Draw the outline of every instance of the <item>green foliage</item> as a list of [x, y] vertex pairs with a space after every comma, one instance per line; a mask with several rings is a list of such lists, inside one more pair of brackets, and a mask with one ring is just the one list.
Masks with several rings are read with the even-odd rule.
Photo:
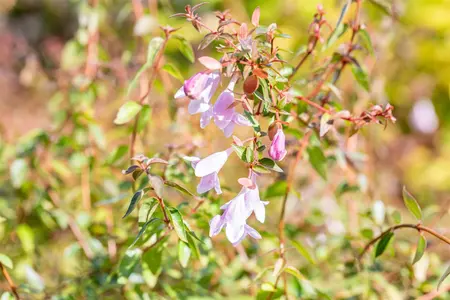
[[[144, 1], [99, 1], [97, 6], [74, 0], [67, 6], [79, 22], [77, 31], [68, 42], [43, 36], [39, 49], [26, 52], [32, 45], [15, 49], [20, 60], [12, 64], [18, 72], [14, 92], [32, 101], [35, 92], [48, 97], [48, 119], [41, 128], [16, 136], [34, 126], [41, 113], [33, 101], [32, 116], [10, 119], [7, 107], [0, 123], [0, 263], [12, 277], [23, 299], [225, 299], [414, 299], [440, 288], [450, 273], [439, 256], [449, 250], [436, 244], [427, 248], [428, 233], [418, 226], [446, 227], [445, 203], [438, 200], [448, 191], [448, 149], [432, 133], [423, 133], [411, 143], [410, 106], [419, 96], [432, 94], [441, 128], [439, 137], [446, 141], [448, 84], [447, 49], [440, 37], [448, 36], [448, 27], [440, 18], [448, 9], [436, 14], [435, 4], [406, 4], [405, 16], [384, 17], [369, 1], [361, 1], [360, 26], [355, 31], [356, 1], [324, 2], [326, 14], [318, 38], [309, 23], [318, 20], [316, 1], [280, 5], [280, 1], [262, 1], [248, 24], [255, 2], [201, 4], [195, 10], [208, 27], [219, 23], [219, 30], [212, 33], [200, 25], [200, 32], [190, 29], [187, 20], [167, 17], [182, 10], [184, 5], [171, 1], [156, 1], [157, 12]], [[206, 70], [195, 57], [211, 57], [208, 64], [223, 69], [219, 91], [225, 90], [233, 71], [253, 80], [252, 93], [243, 92], [244, 78], [240, 78], [235, 88], [233, 108], [249, 121], [251, 126], [236, 126], [234, 142], [212, 125], [200, 132], [197, 117], [187, 114], [188, 98], [173, 99], [174, 94], [191, 74]], [[240, 190], [239, 181], [250, 170], [257, 173], [260, 196], [266, 203], [265, 223], [259, 224], [252, 215], [246, 222], [263, 236], [259, 241], [248, 237], [235, 248], [227, 240], [225, 227], [220, 235], [211, 238], [209, 222]], [[202, 156], [232, 146], [234, 153], [219, 173], [223, 194], [209, 192], [199, 195], [194, 192], [199, 180], [186, 156]], [[268, 155], [270, 126], [276, 122], [285, 130], [288, 155], [280, 162]], [[375, 126], [383, 117], [369, 106], [383, 103], [390, 98], [398, 109], [398, 126]], [[398, 206], [402, 179], [419, 192], [422, 209], [407, 189], [402, 189], [405, 206], [418, 222], [409, 225], [399, 234], [406, 210]], [[132, 35], [134, 25], [145, 20], [175, 27], [147, 28], [146, 34]], [[232, 15], [240, 20], [209, 21], [214, 11], [229, 7]], [[53, 6], [42, 11], [44, 16], [67, 16]], [[12, 101], [15, 112], [31, 110], [24, 101]], [[135, 3], [144, 3], [141, 20], [135, 21]], [[18, 7], [6, 18], [10, 24], [9, 19], [24, 13]], [[417, 26], [428, 26], [418, 35], [409, 34]], [[367, 244], [377, 260], [361, 252]], [[12, 293], [2, 292], [0, 300], [15, 299]], [[388, 22], [400, 17], [401, 31]], [[0, 285], [9, 291], [9, 285], [0, 273]], [[62, 46], [59, 57], [53, 61], [52, 52]], [[246, 46], [244, 32], [254, 34]], [[381, 24], [390, 24], [388, 39]], [[408, 151], [396, 151], [397, 146], [408, 145]], [[47, 18], [45, 30], [55, 25]], [[436, 81], [422, 80], [436, 74]], [[414, 251], [412, 263], [404, 263]], [[359, 130], [368, 123], [373, 123], [369, 129]], [[432, 39], [420, 39], [432, 32]], [[313, 104], [299, 100], [299, 94]], [[403, 178], [391, 178], [404, 171]]]

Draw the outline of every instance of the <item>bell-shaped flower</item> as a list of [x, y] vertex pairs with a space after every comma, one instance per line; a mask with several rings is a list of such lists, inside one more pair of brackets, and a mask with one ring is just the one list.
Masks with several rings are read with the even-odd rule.
[[215, 123], [217, 127], [223, 131], [226, 137], [230, 137], [232, 135], [235, 125], [250, 126], [252, 125], [249, 120], [242, 115], [236, 112], [234, 106], [232, 105], [234, 101], [234, 96], [233, 91], [235, 83], [235, 79], [232, 79], [227, 89], [220, 94], [214, 106], [212, 115]]
[[188, 112], [191, 114], [203, 113], [209, 110], [211, 106], [210, 101], [216, 90], [220, 81], [220, 75], [218, 71], [212, 72], [200, 72], [196, 74], [189, 79], [185, 81], [184, 85], [177, 91], [174, 97], [176, 99], [188, 96], [191, 100], [188, 106]]
[[272, 141], [272, 143], [269, 150], [269, 156], [273, 159], [277, 161], [281, 161], [285, 156], [287, 153], [285, 143], [285, 135], [282, 129], [283, 128], [279, 128], [276, 133]]
[[206, 192], [214, 188], [217, 194], [222, 194], [218, 173], [224, 165], [227, 160], [229, 155], [234, 151], [230, 147], [229, 149], [209, 155], [209, 156], [202, 159], [195, 157], [185, 157], [184, 159], [191, 162], [191, 164], [195, 171], [195, 175], [198, 177], [201, 177], [200, 182], [197, 187], [197, 193], [201, 194]]
[[256, 174], [252, 173], [250, 178], [253, 182], [253, 188], [243, 187], [239, 194], [233, 199], [221, 207], [223, 211], [222, 215], [216, 215], [210, 222], [210, 237], [217, 235], [225, 226], [226, 235], [229, 241], [234, 245], [238, 244], [248, 235], [256, 239], [260, 239], [261, 237], [258, 232], [246, 224], [246, 221], [250, 215], [254, 212], [257, 220], [263, 223], [265, 219], [265, 206], [269, 202], [264, 202], [260, 200], [258, 187], [256, 184]]

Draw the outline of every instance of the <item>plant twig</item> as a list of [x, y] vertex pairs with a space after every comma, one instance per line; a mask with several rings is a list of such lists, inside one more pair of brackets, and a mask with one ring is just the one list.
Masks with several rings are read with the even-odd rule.
[[[285, 243], [285, 235], [284, 231], [285, 227], [285, 220], [284, 220], [288, 196], [292, 187], [295, 176], [295, 170], [297, 165], [301, 159], [303, 153], [309, 142], [309, 139], [313, 131], [308, 131], [299, 143], [299, 148], [294, 162], [291, 166], [289, 170], [286, 189], [282, 203], [282, 206], [279, 221], [279, 228], [280, 252], [280, 256], [283, 260], [286, 265], [285, 250], [286, 252]], [[275, 290], [281, 276], [281, 273], [277, 278], [275, 282]], [[273, 295], [273, 291], [266, 299], [272, 299]], [[287, 291], [286, 282], [285, 283], [285, 295], [287, 295]]]
[[9, 287], [15, 298], [16, 299], [21, 299], [18, 293], [17, 287], [12, 279], [9, 274], [5, 266], [1, 263], [0, 264], [0, 268], [2, 271], [3, 275], [5, 278], [9, 286]]
[[440, 234], [434, 230], [419, 223], [420, 224], [402, 224], [390, 227], [379, 235], [371, 240], [363, 249], [361, 253], [359, 254], [358, 259], [360, 262], [364, 255], [373, 245], [387, 234], [403, 228], [409, 228], [417, 230], [419, 232], [423, 231], [428, 233], [434, 236], [444, 242], [450, 245], [450, 239], [445, 236]]

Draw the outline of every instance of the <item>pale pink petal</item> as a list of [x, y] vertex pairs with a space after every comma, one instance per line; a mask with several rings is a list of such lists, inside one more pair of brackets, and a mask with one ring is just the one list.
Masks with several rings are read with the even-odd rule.
[[223, 167], [227, 160], [229, 155], [226, 151], [222, 151], [213, 154], [199, 161], [195, 169], [195, 174], [197, 177], [201, 177], [205, 176], [214, 172], [219, 172], [222, 167]]
[[200, 182], [197, 187], [197, 192], [198, 194], [202, 194], [214, 188], [215, 188], [217, 176], [217, 173], [211, 173], [201, 178]]
[[210, 106], [209, 104], [204, 102], [201, 100], [191, 100], [188, 106], [188, 111], [191, 115], [199, 113], [202, 113], [206, 111], [210, 108]]
[[223, 219], [220, 215], [216, 215], [210, 222], [210, 229], [209, 236], [212, 237], [220, 233], [224, 225]]
[[262, 238], [260, 234], [253, 228], [248, 225], [245, 225], [245, 229], [246, 233], [255, 239], [260, 239]]
[[235, 125], [233, 122], [230, 122], [228, 126], [226, 126], [223, 130], [225, 137], [230, 137], [233, 133], [233, 132]]
[[232, 226], [232, 225], [228, 223], [226, 227], [226, 235], [229, 241], [234, 244], [240, 241], [243, 237], [245, 233], [244, 225]]
[[223, 129], [232, 121], [234, 113], [234, 108], [228, 108], [234, 102], [234, 96], [232, 92], [228, 91], [223, 91], [220, 95], [214, 105], [214, 110], [213, 108], [214, 116], [214, 122], [218, 128]]
[[175, 93], [174, 98], [176, 99], [186, 97], [186, 95], [184, 91], [184, 86], [183, 86]]
[[206, 111], [202, 113], [200, 120], [200, 126], [202, 129], [206, 127], [209, 124], [212, 117], [212, 108], [211, 108]]

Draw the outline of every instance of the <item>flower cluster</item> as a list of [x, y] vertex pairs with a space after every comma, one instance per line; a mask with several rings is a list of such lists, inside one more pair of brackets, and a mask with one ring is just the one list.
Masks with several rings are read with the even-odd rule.
[[[221, 92], [216, 101], [212, 104], [212, 99], [220, 83], [221, 75], [218, 71], [205, 70], [196, 74], [186, 81], [175, 95], [175, 99], [186, 97], [190, 99], [187, 111], [191, 114], [201, 114], [199, 127], [204, 128], [213, 120], [216, 126], [228, 137], [232, 135], [236, 125], [245, 126], [252, 126], [252, 122], [244, 115], [236, 111], [236, 100], [234, 96], [234, 88], [240, 77], [239, 73], [235, 72], [225, 90]], [[223, 213], [214, 217], [210, 222], [210, 237], [216, 236], [224, 227], [228, 239], [233, 245], [237, 245], [248, 235], [259, 240], [262, 236], [254, 229], [247, 224], [247, 219], [254, 213], [257, 220], [263, 223], [265, 219], [265, 206], [268, 202], [261, 201], [256, 180], [258, 175], [257, 171], [251, 169], [252, 165], [250, 165], [249, 176], [241, 190], [237, 196], [221, 207]], [[197, 187], [197, 193], [202, 194], [214, 189], [217, 194], [222, 193], [218, 174], [233, 151], [233, 147], [210, 155], [202, 159], [195, 157], [184, 157], [186, 161], [190, 162], [195, 171], [195, 175], [201, 179]], [[287, 153], [285, 147], [285, 136], [280, 126], [274, 137], [268, 153], [271, 158], [278, 161], [283, 159]], [[241, 147], [243, 143], [239, 141], [237, 146]], [[251, 137], [248, 141], [255, 141]]]

